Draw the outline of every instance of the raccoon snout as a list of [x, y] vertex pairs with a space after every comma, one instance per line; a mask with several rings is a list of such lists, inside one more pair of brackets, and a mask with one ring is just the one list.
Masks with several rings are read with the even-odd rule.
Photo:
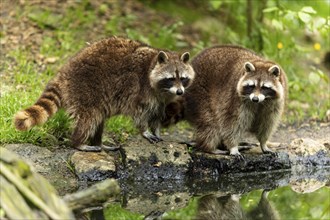
[[259, 102], [259, 98], [255, 96], [252, 98], [253, 103], [254, 102]]
[[263, 101], [264, 101], [265, 97], [266, 98], [263, 94], [259, 94], [257, 95], [253, 93], [251, 94], [250, 95], [250, 100], [255, 103], [259, 103]]
[[183, 90], [182, 89], [178, 89], [176, 92], [176, 94], [180, 96], [181, 95], [183, 94]]

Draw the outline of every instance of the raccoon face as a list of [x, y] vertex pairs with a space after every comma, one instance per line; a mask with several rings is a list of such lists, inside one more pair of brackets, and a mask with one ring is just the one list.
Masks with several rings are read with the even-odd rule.
[[276, 99], [282, 97], [283, 93], [283, 87], [279, 80], [280, 73], [280, 69], [277, 65], [273, 65], [269, 66], [270, 64], [253, 65], [253, 64], [247, 61], [244, 65], [245, 72], [243, 76], [239, 81], [237, 86], [237, 90], [240, 96], [251, 101], [256, 103], [260, 103], [268, 99]]
[[179, 57], [177, 55], [163, 52], [161, 50], [157, 56], [157, 62], [154, 68], [151, 72], [149, 77], [150, 81], [151, 87], [157, 90], [162, 92], [167, 93], [173, 96], [180, 96], [184, 93], [186, 88], [190, 86], [194, 78], [195, 74], [192, 67], [188, 62], [190, 56], [188, 52], [184, 53]]

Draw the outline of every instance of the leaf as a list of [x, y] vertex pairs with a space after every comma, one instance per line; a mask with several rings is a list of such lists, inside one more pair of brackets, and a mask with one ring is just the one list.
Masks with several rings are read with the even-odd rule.
[[324, 18], [318, 17], [320, 18], [317, 18], [314, 22], [314, 28], [318, 29], [319, 28], [320, 28], [324, 25], [326, 24], [326, 19]]
[[310, 19], [312, 18], [309, 14], [302, 12], [298, 12], [298, 16], [302, 22], [303, 21], [305, 23], [307, 23], [312, 20]]
[[302, 8], [301, 11], [302, 12], [308, 13], [311, 14], [316, 14], [317, 13], [313, 8], [309, 6], [306, 6]]
[[263, 10], [263, 13], [267, 13], [275, 11], [279, 10], [278, 9], [278, 7], [269, 7], [271, 8], [267, 8]]
[[222, 2], [218, 0], [211, 0], [210, 3], [212, 8], [215, 10], [219, 8], [221, 6]]
[[313, 84], [318, 84], [319, 83], [321, 78], [320, 77], [318, 73], [314, 72], [310, 72], [309, 77], [309, 81]]
[[279, 30], [283, 30], [283, 23], [275, 19], [272, 19], [272, 24], [275, 28]]
[[284, 17], [285, 21], [291, 22], [296, 19], [297, 13], [292, 11], [287, 11]]

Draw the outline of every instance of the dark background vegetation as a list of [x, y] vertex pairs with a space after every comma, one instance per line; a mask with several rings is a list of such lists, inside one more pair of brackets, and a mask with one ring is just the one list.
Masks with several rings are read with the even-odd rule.
[[[176, 0], [129, 0], [125, 1], [105, 0], [51, 0], [47, 1], [35, 0], [1, 0], [1, 80], [1, 102], [0, 143], [29, 142], [44, 145], [65, 143], [70, 124], [64, 112], [60, 112], [44, 126], [35, 128], [28, 132], [15, 132], [12, 123], [12, 118], [15, 112], [34, 103], [48, 81], [67, 60], [89, 42], [93, 42], [112, 35], [123, 36], [142, 41], [156, 47], [180, 51], [189, 51], [194, 55], [204, 48], [218, 44], [238, 44], [249, 48], [280, 64], [288, 74], [290, 95], [287, 109], [282, 121], [286, 124], [299, 124], [312, 121], [325, 122], [329, 120], [329, 58], [325, 59], [326, 53], [330, 52], [329, 33], [329, 2], [325, 0], [297, 1], [251, 0], [223, 1], [199, 0], [182, 1]], [[122, 141], [135, 131], [129, 119], [121, 116], [111, 120], [107, 125], [108, 131], [115, 132], [117, 137]]]

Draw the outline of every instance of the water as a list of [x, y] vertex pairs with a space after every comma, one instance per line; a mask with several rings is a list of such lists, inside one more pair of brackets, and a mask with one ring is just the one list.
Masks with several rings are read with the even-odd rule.
[[330, 175], [329, 170], [323, 169], [319, 170], [307, 171], [306, 170], [265, 173], [241, 174], [233, 176], [223, 176], [217, 179], [191, 180], [183, 182], [163, 184], [161, 189], [149, 186], [142, 187], [143, 183], [134, 183], [134, 187], [130, 188], [123, 184], [123, 195], [115, 201], [112, 201], [99, 206], [83, 210], [78, 216], [79, 218], [90, 219], [175, 219], [205, 219], [209, 220], [234, 219], [266, 219], [264, 220], [273, 219], [318, 219], [330, 219]]

